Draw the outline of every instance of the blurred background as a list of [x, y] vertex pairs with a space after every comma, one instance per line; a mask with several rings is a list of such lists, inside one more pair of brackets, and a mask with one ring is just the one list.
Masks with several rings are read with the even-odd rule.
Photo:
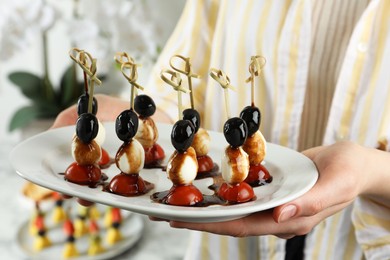
[[[113, 57], [117, 51], [126, 51], [142, 66], [139, 70], [139, 82], [144, 83], [147, 79], [149, 71], [173, 29], [179, 17], [185, 1], [175, 0], [160, 1], [156, 0], [98, 0], [18, 0], [12, 1], [0, 0], [0, 107], [1, 111], [0, 138], [19, 138], [20, 131], [35, 117], [53, 117], [53, 115], [36, 115], [32, 113], [31, 109], [25, 113], [18, 111], [24, 107], [33, 105], [39, 94], [29, 93], [34, 90], [24, 88], [22, 81], [18, 86], [18, 80], [32, 82], [34, 78], [24, 77], [26, 72], [42, 79], [47, 76], [54, 91], [57, 99], [55, 103], [65, 95], [67, 90], [60, 91], [61, 80], [65, 75], [66, 70], [73, 64], [68, 53], [71, 47], [77, 47], [85, 50], [98, 60], [97, 66], [99, 75], [104, 77], [103, 85], [94, 91], [98, 92], [119, 95], [128, 90], [128, 85], [115, 65]], [[49, 106], [42, 110], [51, 110], [55, 114], [64, 107], [69, 105], [74, 100], [67, 96], [61, 107]], [[76, 75], [82, 81], [82, 71], [78, 69]], [[13, 118], [17, 112], [22, 115], [17, 118]], [[15, 78], [10, 80], [12, 73]], [[11, 126], [13, 131], [8, 131]], [[46, 86], [41, 86], [40, 90]]]
[[[80, 84], [75, 88], [71, 67], [73, 63], [68, 54], [71, 47], [77, 47], [90, 53], [97, 61], [98, 76], [102, 78], [103, 86], [94, 88], [96, 92], [128, 97], [129, 87], [113, 59], [116, 52], [126, 52], [143, 66], [139, 69], [139, 82], [142, 86], [147, 80], [149, 72], [179, 18], [185, 1], [179, 0], [40, 0], [0, 0], [0, 175], [2, 180], [0, 184], [0, 259], [26, 259], [15, 251], [15, 239], [21, 224], [26, 222], [32, 215], [33, 204], [24, 198], [21, 191], [26, 182], [14, 172], [8, 159], [11, 149], [22, 140], [43, 130], [50, 126], [58, 112], [75, 102], [78, 96], [76, 89], [83, 91]], [[187, 233], [183, 231], [173, 230], [165, 223], [149, 222], [142, 240], [129, 255], [121, 256], [125, 259], [180, 259], [185, 249]], [[78, 67], [76, 73], [78, 82], [82, 82], [82, 72]], [[169, 250], [165, 250], [170, 244], [175, 244]], [[164, 250], [165, 258], [160, 255]]]

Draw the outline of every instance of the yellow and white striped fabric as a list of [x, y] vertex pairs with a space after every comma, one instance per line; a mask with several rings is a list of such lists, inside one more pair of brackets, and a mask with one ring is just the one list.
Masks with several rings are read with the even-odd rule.
[[[233, 116], [237, 116], [243, 107], [250, 104], [250, 84], [244, 82], [249, 75], [248, 68], [251, 55], [262, 54], [268, 61], [257, 83], [255, 103], [262, 111], [262, 131], [268, 141], [299, 150], [322, 144], [330, 144], [342, 139], [352, 140], [369, 147], [376, 147], [378, 139], [384, 137], [390, 140], [390, 0], [384, 0], [256, 0], [226, 1], [208, 0], [189, 0], [180, 20], [157, 63], [147, 89], [155, 99], [158, 107], [177, 121], [177, 94], [158, 77], [161, 69], [168, 68], [170, 57], [175, 54], [191, 57], [193, 72], [200, 75], [202, 79], [193, 79], [195, 107], [200, 111], [204, 128], [220, 131], [226, 118], [222, 88], [207, 75], [212, 67], [223, 70], [230, 78], [231, 84], [239, 90], [230, 94], [230, 108]], [[307, 259], [362, 259], [390, 259], [390, 207], [360, 197], [353, 205], [319, 224], [306, 238], [305, 255]], [[187, 259], [284, 259], [285, 241], [272, 236], [252, 237], [240, 239], [194, 232]], [[184, 100], [189, 107], [189, 99], [187, 95]]]

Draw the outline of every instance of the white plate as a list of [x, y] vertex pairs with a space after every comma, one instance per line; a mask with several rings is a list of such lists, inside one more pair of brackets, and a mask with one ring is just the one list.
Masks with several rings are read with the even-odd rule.
[[[101, 226], [101, 233], [102, 245], [105, 249], [105, 251], [95, 256], [88, 256], [87, 252], [89, 244], [89, 238], [87, 234], [75, 240], [75, 246], [79, 252], [79, 256], [70, 258], [73, 260], [97, 260], [110, 259], [123, 253], [131, 248], [142, 237], [144, 226], [144, 221], [140, 215], [132, 214], [127, 214], [128, 216], [123, 218], [123, 219], [120, 229], [123, 239], [112, 245], [108, 245], [105, 241], [106, 230], [102, 228], [102, 223], [98, 224]], [[52, 241], [52, 245], [36, 253], [33, 248], [34, 239], [29, 232], [29, 222], [27, 221], [19, 227], [16, 237], [16, 243], [21, 252], [25, 255], [29, 257], [29, 259], [60, 259], [62, 255], [66, 239], [62, 229], [62, 224], [54, 227], [48, 228], [47, 233], [48, 238]]]
[[[21, 143], [12, 150], [10, 158], [14, 168], [20, 176], [32, 182], [56, 191], [88, 200], [156, 217], [174, 220], [196, 222], [217, 222], [239, 218], [258, 211], [266, 210], [290, 201], [300, 196], [309, 190], [316, 182], [318, 175], [316, 168], [312, 161], [300, 153], [278, 145], [268, 143], [265, 165], [273, 177], [271, 184], [254, 188], [257, 199], [246, 203], [226, 206], [215, 205], [206, 207], [185, 207], [173, 206], [152, 202], [149, 196], [155, 192], [167, 190], [173, 185], [164, 172], [159, 169], [142, 170], [140, 174], [146, 180], [155, 184], [155, 189], [144, 195], [136, 197], [124, 197], [102, 191], [101, 187], [91, 188], [67, 182], [58, 173], [64, 172], [67, 167], [74, 161], [71, 155], [71, 141], [75, 127], [71, 126], [48, 131], [33, 137]], [[218, 165], [221, 161], [221, 156], [227, 144], [222, 133], [209, 131], [211, 142], [209, 155]], [[116, 136], [113, 123], [105, 123], [106, 133], [106, 140], [103, 146], [111, 156], [115, 156], [116, 151], [122, 143]], [[171, 125], [158, 124], [159, 134], [158, 143], [164, 148], [167, 158], [174, 152], [170, 140]], [[207, 187], [213, 183], [211, 178], [195, 181], [194, 184], [205, 194], [213, 194]], [[103, 171], [111, 178], [120, 172], [114, 165]]]

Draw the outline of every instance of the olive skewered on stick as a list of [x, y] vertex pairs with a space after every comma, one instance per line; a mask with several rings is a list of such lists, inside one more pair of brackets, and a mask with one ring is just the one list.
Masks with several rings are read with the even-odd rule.
[[[201, 178], [209, 176], [208, 173], [214, 172], [218, 171], [218, 167], [208, 155], [210, 143], [210, 137], [207, 131], [203, 128], [201, 128], [200, 113], [195, 109], [194, 100], [192, 86], [192, 78], [200, 78], [200, 76], [192, 72], [192, 66], [189, 58], [181, 55], [175, 55], [171, 57], [171, 58], [169, 63], [172, 69], [180, 74], [184, 74], [187, 78], [191, 107], [186, 109], [182, 113], [183, 119], [189, 120], [194, 124], [195, 130], [195, 136], [193, 141], [192, 146], [195, 150], [197, 156], [198, 164], [198, 171], [197, 178]], [[182, 65], [184, 61], [184, 69], [178, 67], [177, 64]]]
[[223, 132], [226, 140], [229, 144], [225, 149], [224, 155], [221, 162], [222, 176], [224, 183], [222, 183], [217, 192], [218, 196], [230, 204], [247, 202], [251, 200], [255, 197], [253, 188], [244, 181], [248, 175], [249, 167], [249, 161], [247, 153], [241, 147], [244, 143], [248, 134], [248, 129], [244, 119], [237, 117], [230, 117], [229, 104], [229, 94], [228, 89], [234, 89], [230, 84], [230, 79], [223, 71], [215, 69], [211, 69], [210, 76], [218, 82], [224, 90], [225, 102], [227, 117], [228, 118], [223, 127]]
[[72, 155], [75, 160], [66, 170], [64, 176], [65, 180], [82, 185], [87, 185], [91, 187], [96, 187], [97, 184], [101, 183], [103, 177], [98, 163], [100, 161], [102, 154], [102, 150], [100, 145], [95, 138], [98, 136], [99, 128], [99, 124], [96, 116], [92, 113], [93, 103], [93, 91], [95, 82], [99, 85], [101, 85], [101, 81], [96, 77], [96, 60], [88, 53], [73, 47], [70, 52], [70, 58], [76, 62], [83, 70], [85, 74], [89, 76], [90, 83], [87, 112], [80, 114], [76, 124], [76, 134], [73, 139], [72, 144]]
[[[84, 51], [77, 48], [72, 48], [69, 53], [71, 59], [77, 63], [81, 67], [83, 71], [84, 81], [84, 93], [79, 97], [77, 105], [77, 112], [79, 117], [83, 117], [81, 115], [85, 113], [92, 113], [96, 117], [98, 124], [98, 135], [96, 136], [96, 140], [100, 146], [104, 143], [105, 137], [105, 129], [101, 122], [96, 116], [98, 109], [98, 104], [94, 94], [95, 80], [101, 85], [101, 81], [95, 77], [96, 71], [96, 64], [96, 60], [88, 53]], [[109, 155], [105, 149], [101, 148], [102, 150], [102, 155], [100, 160], [97, 164], [102, 168], [106, 168], [110, 165], [112, 161]], [[89, 81], [88, 79], [89, 75], [90, 77]], [[88, 70], [88, 66], [90, 69]], [[89, 120], [87, 120], [87, 124]]]
[[134, 138], [137, 132], [139, 123], [137, 114], [134, 111], [134, 104], [135, 88], [144, 89], [136, 82], [137, 78], [137, 65], [133, 62], [125, 62], [121, 64], [121, 72], [131, 85], [130, 108], [121, 112], [116, 119], [115, 124], [115, 129], [117, 136], [123, 143], [118, 150], [115, 158], [116, 166], [121, 172], [115, 176], [106, 187], [106, 191], [123, 196], [138, 196], [144, 194], [150, 190], [153, 187], [143, 180], [139, 173], [144, 166], [144, 161], [145, 157], [144, 150], [141, 144]]
[[[175, 149], [175, 150], [169, 159], [167, 166], [167, 174], [173, 185], [166, 195], [162, 198], [162, 202], [167, 204], [181, 206], [193, 206], [203, 202], [203, 195], [193, 184], [198, 171], [198, 164], [195, 151], [193, 147], [191, 147], [195, 132], [195, 128], [192, 122], [182, 118], [182, 105], [181, 92], [189, 92], [189, 90], [181, 87], [181, 82], [180, 74], [171, 70], [163, 70], [161, 73], [161, 77], [165, 82], [173, 87], [178, 93], [178, 102], [179, 120], [174, 125], [171, 132], [171, 142]], [[167, 74], [172, 76], [169, 78], [165, 75]]]
[[240, 116], [247, 124], [249, 133], [246, 141], [243, 146], [243, 149], [249, 154], [250, 167], [249, 174], [245, 181], [253, 187], [259, 186], [272, 181], [272, 177], [266, 167], [262, 163], [266, 154], [266, 141], [259, 128], [261, 123], [261, 116], [260, 109], [255, 105], [254, 96], [255, 77], [260, 75], [261, 71], [265, 64], [265, 59], [261, 56], [252, 56], [249, 67], [249, 71], [251, 75], [245, 82], [251, 82], [251, 105], [247, 106], [241, 111]]
[[[145, 157], [144, 168], [162, 168], [163, 159], [165, 158], [165, 154], [164, 150], [157, 142], [159, 136], [158, 129], [152, 117], [156, 110], [156, 106], [152, 98], [145, 94], [134, 94], [139, 89], [143, 90], [144, 89], [137, 86], [131, 95], [131, 99], [133, 99], [133, 105], [131, 105], [139, 117], [139, 123], [137, 132], [135, 136], [135, 139], [140, 142], [144, 149]], [[126, 62], [134, 64], [134, 68], [140, 67], [140, 65], [136, 64], [133, 58], [129, 57], [126, 52], [118, 52], [115, 57], [116, 62], [121, 65]], [[133, 69], [129, 75], [124, 74], [124, 75], [130, 84], [135, 83], [138, 77], [137, 70]]]

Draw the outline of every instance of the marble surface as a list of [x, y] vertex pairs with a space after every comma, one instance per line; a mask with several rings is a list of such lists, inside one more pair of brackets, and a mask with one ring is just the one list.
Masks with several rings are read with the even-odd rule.
[[[24, 256], [16, 244], [16, 234], [20, 226], [30, 218], [32, 207], [21, 194], [21, 189], [25, 182], [25, 180], [18, 176], [12, 168], [8, 159], [10, 151], [18, 141], [14, 138], [7, 138], [3, 135], [0, 139], [0, 172], [2, 181], [0, 183], [0, 259], [28, 259], [28, 257]], [[112, 259], [152, 260], [177, 259], [183, 259], [187, 245], [190, 232], [186, 230], [173, 229], [169, 227], [168, 223], [162, 222], [153, 222], [144, 216], [145, 226], [144, 232], [138, 243], [121, 255]]]

